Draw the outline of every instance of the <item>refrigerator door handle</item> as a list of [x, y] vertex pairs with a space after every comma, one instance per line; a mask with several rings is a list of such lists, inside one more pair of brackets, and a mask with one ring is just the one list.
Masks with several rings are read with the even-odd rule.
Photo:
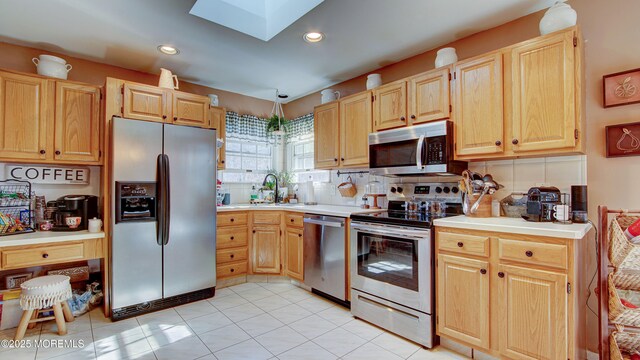
[[157, 213], [156, 236], [157, 244], [161, 246], [163, 245], [165, 236], [164, 233], [165, 222], [164, 211], [165, 208], [163, 204], [165, 198], [165, 194], [163, 190], [164, 182], [164, 158], [161, 153], [157, 158], [157, 185], [158, 190], [157, 197]]
[[165, 198], [164, 205], [164, 231], [163, 229], [164, 234], [163, 245], [167, 245], [169, 240], [170, 226], [171, 203], [170, 188], [170, 164], [168, 155], [163, 155], [164, 159], [164, 177], [163, 184], [164, 182], [163, 194]]

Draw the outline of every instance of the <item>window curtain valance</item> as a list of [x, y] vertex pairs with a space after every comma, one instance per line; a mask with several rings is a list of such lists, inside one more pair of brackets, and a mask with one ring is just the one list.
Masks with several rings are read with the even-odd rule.
[[286, 134], [286, 143], [288, 143], [301, 140], [301, 139], [312, 136], [314, 132], [314, 114], [310, 113], [296, 118], [288, 122], [288, 126]]
[[267, 123], [266, 119], [262, 119], [252, 115], [239, 115], [238, 113], [227, 111], [226, 116], [226, 135], [227, 137], [243, 141], [262, 142], [273, 143], [275, 139], [272, 135], [268, 134], [266, 130]]

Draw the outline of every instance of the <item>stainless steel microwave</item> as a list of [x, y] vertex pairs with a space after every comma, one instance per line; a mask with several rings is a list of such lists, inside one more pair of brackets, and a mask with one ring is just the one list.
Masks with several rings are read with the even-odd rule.
[[453, 124], [451, 121], [443, 120], [420, 125], [369, 134], [369, 158], [370, 174], [379, 175], [411, 176], [430, 175], [436, 176], [449, 175], [461, 175], [462, 171], [467, 169], [467, 162], [453, 160], [454, 154]]

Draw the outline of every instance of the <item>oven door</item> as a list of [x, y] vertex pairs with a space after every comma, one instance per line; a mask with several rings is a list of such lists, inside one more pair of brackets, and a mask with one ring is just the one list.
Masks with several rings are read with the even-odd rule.
[[353, 222], [351, 226], [351, 287], [362, 292], [368, 293], [428, 314], [432, 314], [432, 248], [431, 231], [427, 229], [413, 229], [397, 226]]

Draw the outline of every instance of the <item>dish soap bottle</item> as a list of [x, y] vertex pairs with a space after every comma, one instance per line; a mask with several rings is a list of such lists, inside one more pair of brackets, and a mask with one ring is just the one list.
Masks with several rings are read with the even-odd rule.
[[256, 185], [254, 184], [251, 189], [250, 196], [250, 203], [254, 203], [258, 198], [258, 192], [256, 188]]

